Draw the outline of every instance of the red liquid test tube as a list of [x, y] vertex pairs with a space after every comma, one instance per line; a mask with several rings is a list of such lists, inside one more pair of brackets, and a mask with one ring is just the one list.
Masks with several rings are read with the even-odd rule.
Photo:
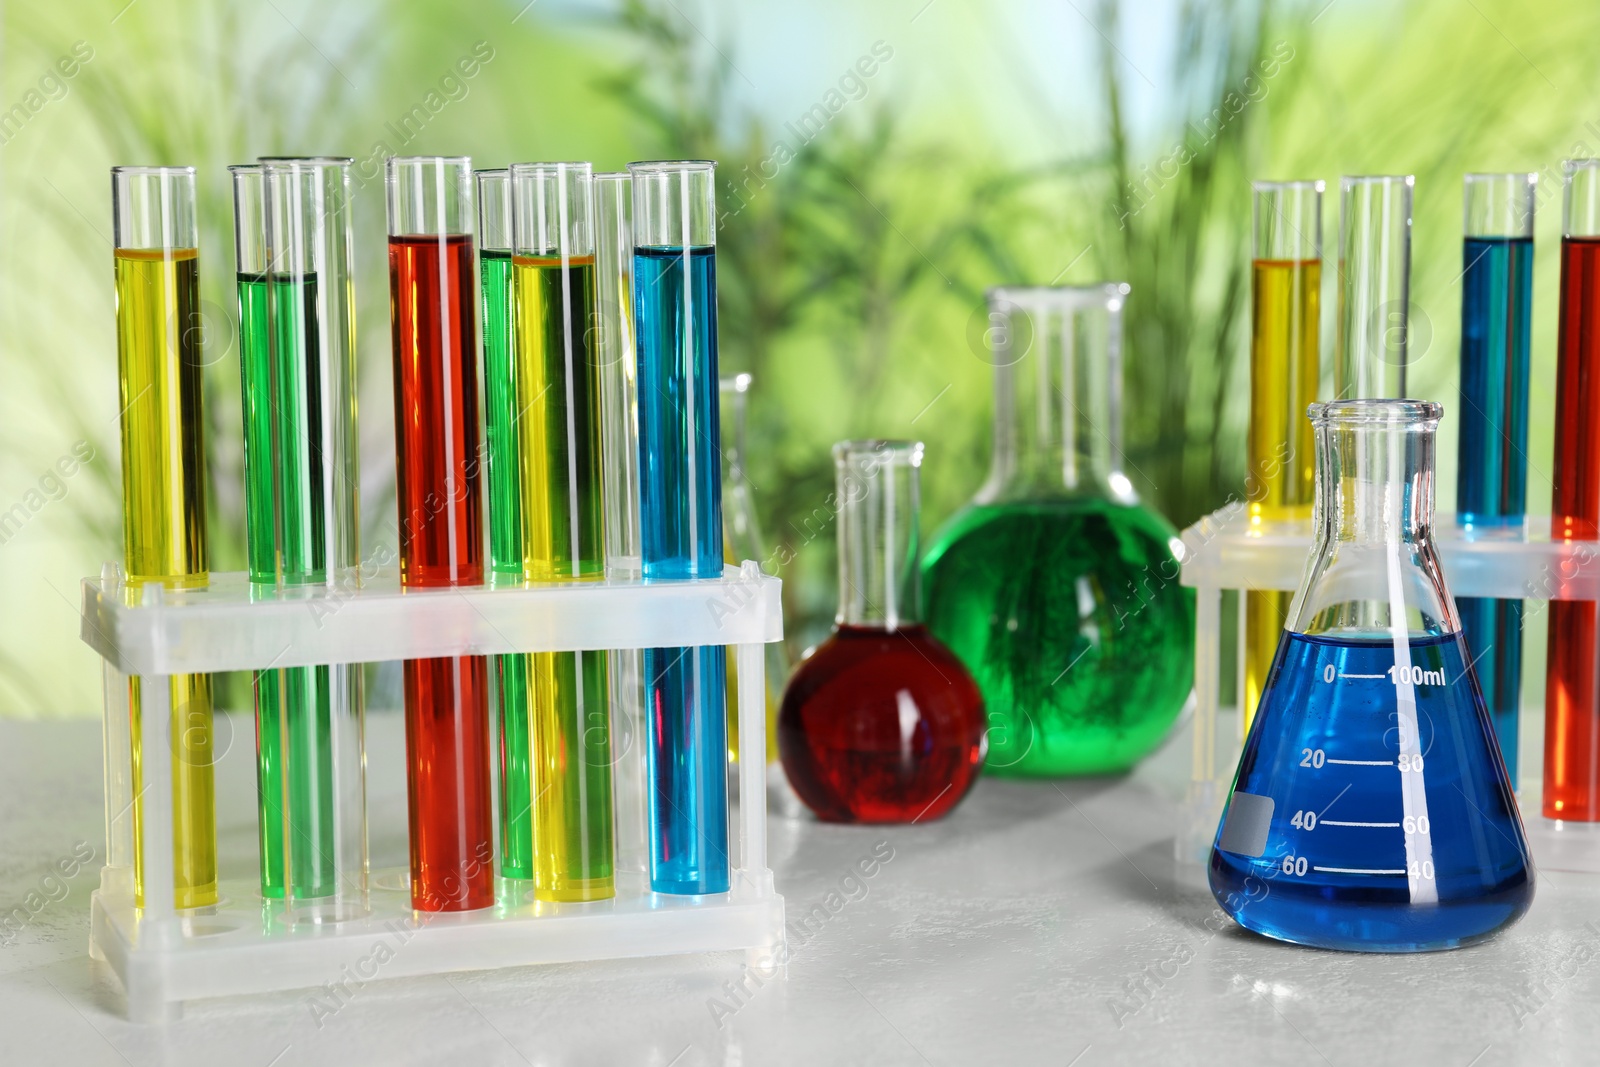
[[[467, 157], [390, 157], [386, 172], [394, 377], [401, 585], [408, 590], [482, 585], [483, 579], [478, 398], [476, 379], [476, 271], [473, 242], [473, 174]], [[478, 656], [405, 661], [404, 676], [412, 904], [419, 911], [468, 911], [494, 904], [490, 749], [485, 660]]]
[[[1594, 540], [1600, 532], [1600, 366], [1600, 160], [1574, 160], [1566, 163], [1561, 259], [1559, 325], [1551, 536], [1553, 541]], [[1551, 600], [1546, 691], [1546, 726], [1542, 813], [1547, 818], [1577, 821], [1600, 821], [1600, 699], [1596, 602]]]

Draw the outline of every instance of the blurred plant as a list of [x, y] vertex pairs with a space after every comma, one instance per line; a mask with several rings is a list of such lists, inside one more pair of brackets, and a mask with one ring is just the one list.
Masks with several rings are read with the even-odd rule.
[[[970, 174], [948, 147], [911, 144], [891, 106], [882, 100], [835, 119], [807, 140], [795, 136], [796, 122], [776, 132], [738, 99], [740, 74], [727, 46], [710, 49], [674, 3], [624, 0], [612, 24], [631, 41], [637, 60], [599, 83], [643, 125], [652, 148], [669, 157], [715, 159], [719, 170], [718, 280], [721, 370], [753, 373], [750, 474], [762, 518], [777, 551], [764, 565], [796, 577], [789, 564], [799, 561], [799, 580], [784, 584], [791, 643], [800, 648], [831, 626], [833, 610], [830, 443], [841, 436], [890, 433], [909, 398], [895, 356], [921, 297], [942, 303], [961, 317], [980, 292], [963, 268], [963, 251], [983, 229], [988, 198], [971, 194]], [[827, 413], [779, 392], [801, 359], [810, 361], [803, 375], [830, 400]], [[948, 201], [927, 212], [927, 193], [907, 177], [918, 172], [944, 174]], [[938, 390], [935, 386], [906, 413], [911, 417]], [[966, 355], [958, 343], [945, 356]]]
[[1248, 182], [1260, 172], [1266, 96], [1274, 96], [1274, 107], [1288, 107], [1298, 73], [1285, 33], [1290, 27], [1275, 20], [1270, 1], [1257, 5], [1184, 3], [1179, 13], [1172, 69], [1167, 72], [1180, 112], [1171, 117], [1180, 132], [1148, 163], [1135, 153], [1125, 112], [1122, 80], [1130, 66], [1113, 43], [1118, 34], [1119, 3], [1103, 0], [1099, 10], [1099, 68], [1105, 94], [1107, 211], [1101, 218], [1095, 253], [1104, 274], [1126, 279], [1132, 287], [1127, 314], [1125, 438], [1129, 475], [1174, 523], [1183, 527], [1214, 508], [1243, 485], [1244, 459], [1240, 433], [1248, 398], [1248, 371], [1240, 357], [1248, 342], [1251, 205]]

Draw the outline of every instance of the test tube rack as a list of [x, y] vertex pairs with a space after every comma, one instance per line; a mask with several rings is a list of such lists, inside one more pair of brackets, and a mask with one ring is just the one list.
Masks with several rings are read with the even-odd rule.
[[[1295, 591], [1299, 587], [1314, 540], [1310, 521], [1251, 522], [1244, 504], [1235, 502], [1184, 529], [1181, 583], [1196, 590], [1195, 690], [1191, 781], [1182, 805], [1174, 849], [1181, 869], [1206, 864], [1243, 743], [1239, 708], [1219, 706], [1223, 664], [1221, 660], [1221, 607], [1223, 591]], [[1600, 541], [1552, 541], [1536, 532], [1550, 529], [1548, 517], [1529, 517], [1519, 529], [1476, 532], [1462, 528], [1448, 515], [1438, 515], [1432, 534], [1451, 596], [1525, 600], [1600, 600]], [[1525, 774], [1517, 796], [1535, 865], [1546, 869], [1600, 873], [1600, 824], [1543, 818], [1539, 780]], [[1544, 717], [1542, 707], [1522, 707], [1519, 739], [1524, 750]], [[1244, 693], [1243, 611], [1235, 692]]]
[[[83, 584], [81, 638], [105, 659], [104, 733], [107, 859], [91, 904], [90, 955], [112, 967], [125, 990], [129, 1017], [144, 1022], [176, 1018], [185, 1000], [313, 987], [344, 980], [382, 944], [391, 948], [376, 976], [386, 978], [545, 963], [740, 950], [754, 966], [775, 967], [784, 945], [784, 908], [766, 861], [765, 644], [782, 640], [780, 582], [748, 561], [717, 579], [645, 583], [638, 579], [524, 588], [463, 588], [402, 592], [392, 568], [355, 589], [253, 593], [244, 573], [213, 574], [203, 590], [173, 590], [149, 583], [134, 598], [115, 563]], [[645, 871], [617, 865], [615, 899], [581, 904], [534, 903], [528, 884], [500, 881], [497, 905], [469, 913], [414, 912], [406, 886], [381, 887], [360, 871], [361, 898], [353, 916], [330, 922], [279, 924], [260, 895], [256, 869], [219, 871], [220, 904], [186, 911], [174, 908], [170, 714], [142, 714], [144, 907], [135, 907], [128, 677], [139, 676], [146, 708], [167, 707], [170, 675], [453, 656], [691, 646], [736, 646], [739, 759], [730, 892], [714, 896], [678, 897], [651, 893]], [[617, 855], [645, 856], [643, 818], [627, 819], [618, 803]], [[642, 742], [623, 755], [616, 777], [645, 781]]]

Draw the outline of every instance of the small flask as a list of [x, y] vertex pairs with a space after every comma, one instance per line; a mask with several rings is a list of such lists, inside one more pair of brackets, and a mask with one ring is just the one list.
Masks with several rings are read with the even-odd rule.
[[785, 692], [777, 724], [779, 753], [791, 787], [821, 820], [836, 822], [895, 823], [934, 820], [949, 812], [966, 794], [981, 769], [987, 746], [982, 699], [975, 682], [959, 660], [921, 623], [918, 564], [919, 469], [924, 448], [920, 442], [855, 441], [835, 445], [840, 593], [835, 631], [799, 665]]
[[1513, 792], [1432, 541], [1434, 433], [1443, 409], [1437, 404], [1406, 400], [1351, 400], [1310, 406], [1317, 442], [1315, 544], [1251, 726], [1208, 865], [1211, 890], [1224, 909], [1245, 928], [1279, 940], [1326, 948], [1378, 952], [1426, 951], [1470, 945], [1517, 921], [1532, 901], [1533, 871]]

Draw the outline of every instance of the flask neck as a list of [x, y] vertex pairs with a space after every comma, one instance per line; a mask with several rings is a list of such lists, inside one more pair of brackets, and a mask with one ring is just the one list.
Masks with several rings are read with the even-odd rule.
[[1445, 583], [1433, 541], [1435, 430], [1442, 410], [1437, 404], [1398, 400], [1358, 400], [1311, 405], [1317, 445], [1315, 512], [1316, 543], [1303, 583], [1290, 611], [1287, 628], [1300, 634], [1386, 634], [1398, 640], [1405, 635], [1456, 633], [1461, 624]]
[[1384, 544], [1429, 540], [1434, 511], [1434, 425], [1409, 426], [1326, 424], [1316, 429], [1321, 462], [1318, 470], [1316, 526], [1321, 540], [1329, 543]]
[[1121, 309], [1127, 285], [1112, 284], [1082, 288], [998, 289], [990, 291], [987, 348], [995, 366], [993, 451], [989, 477], [979, 495], [979, 503], [1045, 496], [1096, 495], [1134, 501], [1133, 489], [1121, 470]]
[[919, 558], [919, 477], [923, 448], [921, 442], [855, 441], [834, 445], [838, 524], [839, 605], [836, 624], [895, 630], [921, 621]]

